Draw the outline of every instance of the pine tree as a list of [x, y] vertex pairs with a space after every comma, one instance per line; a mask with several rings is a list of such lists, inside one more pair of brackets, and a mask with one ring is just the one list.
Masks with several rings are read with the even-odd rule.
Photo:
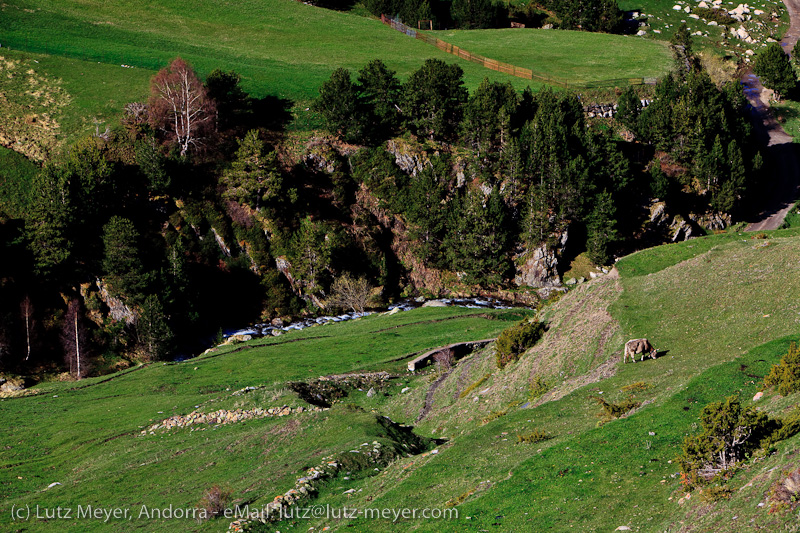
[[511, 139], [511, 117], [515, 114], [518, 103], [518, 96], [510, 82], [503, 84], [496, 82], [491, 82], [485, 78], [469, 99], [464, 108], [464, 117], [462, 125], [463, 137], [473, 148], [483, 153], [498, 151]]
[[400, 110], [401, 86], [395, 72], [391, 70], [379, 59], [375, 59], [359, 70], [357, 79], [359, 95], [359, 101], [365, 115], [365, 139], [373, 143], [377, 143], [392, 136], [396, 131], [400, 122]]
[[139, 348], [146, 357], [151, 360], [160, 360], [169, 352], [173, 338], [162, 304], [156, 295], [150, 295], [145, 298], [137, 315], [136, 322], [136, 330]]
[[315, 221], [308, 215], [302, 220], [299, 228], [292, 241], [292, 271], [296, 279], [305, 282], [308, 293], [313, 294], [322, 290], [324, 275], [330, 266], [332, 251], [334, 243], [327, 227], [321, 222]]
[[447, 140], [453, 137], [460, 123], [464, 105], [469, 94], [463, 83], [463, 70], [457, 64], [449, 64], [437, 59], [427, 59], [423, 66], [411, 75], [403, 86], [403, 112], [407, 124], [416, 134], [430, 139]]
[[778, 98], [782, 96], [790, 97], [796, 89], [797, 83], [797, 78], [790, 61], [789, 57], [783, 50], [780, 43], [771, 43], [757, 55], [753, 65], [753, 72], [760, 77], [762, 84], [766, 87], [774, 90]]
[[322, 84], [319, 89], [319, 96], [314, 103], [315, 109], [321, 114], [329, 132], [348, 142], [357, 142], [361, 140], [363, 135], [363, 118], [356, 85], [352, 82], [350, 70], [338, 68], [332, 73], [331, 78]]
[[239, 148], [230, 168], [223, 172], [220, 183], [225, 186], [223, 197], [257, 208], [263, 205], [273, 204], [279, 200], [283, 181], [274, 152], [266, 153], [264, 143], [259, 138], [259, 130], [251, 130], [239, 142]]
[[102, 263], [105, 276], [111, 293], [118, 297], [122, 297], [134, 304], [140, 300], [148, 283], [148, 277], [144, 272], [143, 265], [140, 257], [138, 245], [139, 234], [130, 220], [122, 217], [113, 216], [103, 228], [104, 258]]
[[617, 238], [618, 234], [614, 217], [616, 211], [611, 194], [606, 191], [595, 195], [594, 208], [587, 221], [587, 252], [590, 259], [596, 264], [603, 265], [608, 264], [610, 257], [609, 252], [611, 247]]
[[71, 255], [73, 245], [69, 238], [70, 226], [73, 220], [74, 210], [70, 195], [68, 179], [64, 171], [53, 164], [46, 164], [40, 173], [35, 176], [30, 191], [29, 207], [25, 219], [25, 230], [29, 245], [34, 257], [34, 270], [41, 276], [48, 278], [63, 272]]
[[484, 285], [501, 283], [510, 266], [507, 254], [508, 233], [505, 223], [504, 206], [497, 189], [494, 188], [487, 199], [479, 188], [468, 191], [462, 200], [450, 208], [451, 222], [445, 242], [445, 247], [453, 270], [466, 273], [465, 282]]
[[639, 119], [642, 109], [641, 102], [633, 87], [629, 86], [621, 95], [618, 102], [618, 108], [614, 118], [634, 134], [638, 134], [639, 126]]

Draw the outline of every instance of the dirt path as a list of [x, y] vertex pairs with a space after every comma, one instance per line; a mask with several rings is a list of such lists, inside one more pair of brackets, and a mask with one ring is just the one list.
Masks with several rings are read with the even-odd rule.
[[[745, 74], [742, 80], [746, 97], [753, 108], [753, 122], [758, 136], [766, 148], [767, 159], [774, 162], [774, 175], [769, 186], [768, 199], [757, 219], [747, 227], [747, 231], [757, 231], [778, 229], [800, 193], [800, 168], [797, 151], [791, 136], [786, 133], [769, 111], [769, 92], [762, 86], [758, 78], [750, 71]], [[800, 38], [800, 0], [783, 0], [791, 19], [790, 27], [787, 31], [781, 43], [785, 51], [791, 51]]]
[[427, 392], [425, 402], [416, 421], [417, 423], [424, 419], [433, 407], [434, 397], [436, 391], [439, 387], [455, 369], [457, 367], [453, 367], [446, 372], [433, 382]]

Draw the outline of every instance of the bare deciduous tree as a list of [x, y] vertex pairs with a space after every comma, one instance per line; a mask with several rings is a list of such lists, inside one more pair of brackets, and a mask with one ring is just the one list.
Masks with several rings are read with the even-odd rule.
[[372, 288], [365, 277], [355, 278], [348, 274], [344, 274], [334, 280], [331, 286], [331, 295], [326, 302], [327, 304], [351, 309], [355, 312], [363, 312], [370, 295]]
[[70, 373], [78, 379], [86, 376], [89, 369], [87, 353], [88, 354], [86, 338], [86, 329], [82, 319], [81, 307], [79, 299], [74, 299], [70, 301], [65, 317], [61, 333], [61, 340], [65, 355], [65, 361], [69, 367]]
[[154, 128], [164, 132], [178, 144], [182, 157], [191, 149], [197, 149], [202, 146], [205, 135], [210, 131], [215, 113], [213, 100], [208, 97], [206, 89], [188, 64], [180, 58], [175, 58], [169, 66], [158, 72], [151, 82], [151, 92], [148, 109], [151, 124]]
[[24, 323], [26, 336], [26, 347], [27, 349], [24, 361], [28, 361], [31, 355], [32, 337], [32, 330], [34, 325], [33, 316], [34, 309], [30, 298], [27, 294], [20, 305], [21, 317]]

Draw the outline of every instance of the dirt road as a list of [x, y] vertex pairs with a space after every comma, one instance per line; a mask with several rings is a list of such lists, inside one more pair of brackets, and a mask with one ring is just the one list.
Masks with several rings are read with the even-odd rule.
[[[800, 168], [797, 151], [791, 136], [786, 133], [770, 112], [768, 102], [769, 94], [752, 72], [748, 72], [742, 79], [745, 95], [752, 106], [754, 115], [753, 120], [757, 134], [766, 148], [765, 159], [773, 161], [775, 174], [766, 178], [770, 181], [765, 186], [769, 188], [767, 192], [769, 199], [755, 221], [747, 227], [747, 231], [758, 231], [776, 229], [782, 224], [785, 217], [792, 207], [800, 192]], [[787, 52], [791, 51], [800, 38], [800, 0], [783, 0], [790, 15], [791, 23], [781, 43]]]

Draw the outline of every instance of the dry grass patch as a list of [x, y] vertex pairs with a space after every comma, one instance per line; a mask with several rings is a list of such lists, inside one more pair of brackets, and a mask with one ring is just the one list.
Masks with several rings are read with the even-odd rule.
[[0, 55], [0, 145], [6, 146], [35, 160], [41, 161], [61, 146], [60, 133], [60, 122], [63, 110], [70, 102], [71, 98], [61, 86], [60, 80], [52, 80], [34, 69], [35, 65], [32, 61], [7, 59]]

